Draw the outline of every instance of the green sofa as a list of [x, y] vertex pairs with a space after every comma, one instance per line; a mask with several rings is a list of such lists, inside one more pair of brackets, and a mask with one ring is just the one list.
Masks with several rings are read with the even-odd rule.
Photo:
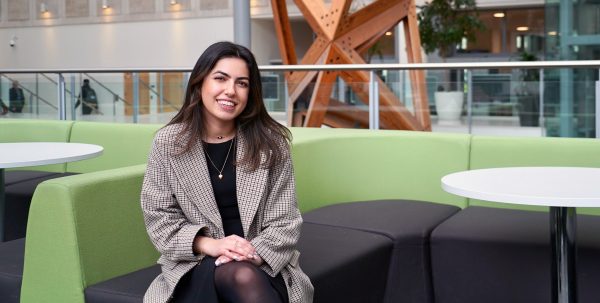
[[[0, 119], [0, 142], [66, 142], [87, 143], [101, 145], [104, 149], [103, 154], [93, 159], [70, 163], [9, 169], [6, 172], [6, 208], [5, 225], [11, 239], [23, 237], [28, 219], [29, 203], [38, 184], [46, 180], [50, 180], [69, 175], [93, 172], [122, 167], [129, 167], [145, 163], [154, 134], [162, 125], [121, 124], [86, 122], [33, 120], [18, 119]], [[8, 245], [0, 245], [0, 296], [7, 294], [10, 298], [9, 302], [17, 302], [23, 269], [23, 244], [25, 240], [21, 238]], [[5, 255], [13, 255], [16, 259], [4, 258]], [[74, 179], [86, 178], [83, 174]], [[57, 200], [51, 200], [50, 206]], [[50, 216], [51, 212], [44, 215]], [[63, 226], [59, 224], [53, 226]]]
[[154, 124], [125, 124], [71, 121], [58, 121], [15, 119], [1, 119], [0, 143], [13, 142], [64, 142], [97, 144], [104, 148], [103, 154], [96, 158], [84, 161], [53, 165], [18, 168], [11, 170], [31, 170], [63, 173], [67, 172], [76, 173], [90, 172], [128, 166], [145, 163], [154, 133], [162, 126]]
[[151, 140], [159, 125], [136, 125], [104, 123], [61, 121], [16, 120], [6, 119], [1, 122], [0, 142], [25, 142], [29, 141], [46, 142], [68, 142], [97, 144], [103, 146], [104, 150], [102, 155], [89, 160], [42, 166], [24, 167], [9, 169], [6, 174], [6, 193], [7, 201], [4, 239], [10, 240], [24, 237], [29, 206], [33, 192], [38, 184], [49, 179], [75, 174], [109, 169], [145, 163]]
[[[467, 208], [471, 206], [507, 207], [503, 205], [471, 200], [446, 193], [441, 188], [439, 179], [446, 174], [463, 170], [488, 167], [538, 165], [560, 165], [600, 167], [600, 141], [589, 139], [527, 138], [510, 138], [400, 131], [378, 131], [343, 129], [295, 129], [292, 154], [294, 163], [299, 207], [306, 213], [344, 202], [390, 199], [424, 201]], [[144, 171], [143, 165], [124, 167], [127, 163], [92, 163], [96, 159], [67, 166], [64, 171], [87, 172], [83, 174], [44, 181], [35, 191], [29, 216], [27, 231], [21, 302], [84, 302], [84, 290], [95, 284], [154, 265], [158, 255], [147, 238], [139, 205], [139, 194]], [[148, 126], [147, 138], [127, 138], [120, 142], [106, 142], [107, 146], [114, 143], [115, 150], [133, 148], [149, 148], [151, 135], [157, 126]], [[79, 142], [94, 143], [89, 134], [103, 126], [74, 122], [70, 134], [77, 134]], [[147, 151], [125, 156], [138, 160], [136, 164], [145, 162]], [[116, 161], [121, 161], [121, 152], [113, 153], [107, 149], [104, 153]], [[123, 137], [124, 131], [114, 135], [104, 136], [109, 141]], [[115, 131], [125, 125], [105, 125]], [[597, 209], [587, 209], [580, 212], [598, 214]], [[75, 132], [81, 123], [81, 133]], [[510, 206], [519, 210], [526, 207]], [[443, 301], [436, 294], [436, 301]], [[103, 168], [114, 169], [98, 171]]]

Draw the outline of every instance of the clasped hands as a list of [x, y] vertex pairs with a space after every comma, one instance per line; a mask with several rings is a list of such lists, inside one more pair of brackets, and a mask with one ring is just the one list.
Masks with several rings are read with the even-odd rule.
[[262, 258], [256, 253], [256, 250], [250, 242], [243, 238], [236, 235], [231, 235], [224, 238], [218, 239], [202, 236], [196, 239], [196, 251], [200, 251], [206, 255], [217, 258], [214, 265], [218, 266], [233, 261], [231, 260], [240, 261], [247, 261], [259, 267], [263, 262]]

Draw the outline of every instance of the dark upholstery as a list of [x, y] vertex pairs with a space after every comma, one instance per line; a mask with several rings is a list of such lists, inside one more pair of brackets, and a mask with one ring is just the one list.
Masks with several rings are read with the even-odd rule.
[[159, 265], [155, 265], [150, 267], [146, 268], [93, 285], [85, 289], [85, 299], [86, 303], [106, 303], [110, 302], [119, 303], [140, 303], [143, 301], [143, 297], [150, 284], [158, 274], [160, 274], [161, 270]]
[[25, 239], [19, 239], [17, 240], [1, 243], [0, 244], [0, 270], [0, 302], [7, 303], [18, 303], [19, 301], [22, 278], [23, 273], [24, 255]]
[[[551, 261], [550, 236], [549, 229], [550, 221], [548, 213], [479, 207], [468, 207], [438, 226], [431, 235], [431, 255], [436, 303], [470, 302], [503, 303], [543, 303], [550, 302], [551, 288], [550, 271]], [[600, 295], [600, 238], [600, 217], [578, 215], [577, 222], [578, 255], [577, 260], [579, 303], [598, 302]]]
[[429, 255], [429, 237], [432, 230], [439, 224], [460, 210], [458, 207], [420, 201], [398, 200], [382, 200], [378, 201], [355, 202], [332, 205], [311, 211], [303, 215], [305, 222], [350, 228], [380, 234], [389, 238], [394, 242], [394, 248], [387, 281], [385, 302], [432, 302], [433, 296]]
[[[305, 223], [302, 228], [302, 232], [298, 247], [301, 253], [300, 258], [300, 265], [310, 278], [315, 288], [314, 302], [382, 302], [385, 288], [385, 282], [393, 243], [387, 238], [377, 234], [344, 228]], [[154, 266], [91, 286], [85, 289], [86, 303], [98, 303], [102, 302], [121, 303], [142, 302], [143, 295], [151, 282], [160, 272], [159, 266]]]
[[314, 302], [383, 302], [385, 287], [393, 244], [387, 237], [373, 233], [338, 227], [310, 223], [304, 222], [302, 229], [302, 233], [297, 247], [301, 253], [300, 258], [300, 266], [310, 278], [315, 288]]
[[7, 173], [7, 177], [10, 181], [5, 188], [5, 217], [4, 226], [5, 232], [4, 236], [6, 241], [25, 237], [28, 216], [31, 200], [36, 187], [42, 182], [51, 179], [66, 176], [73, 175], [73, 173], [54, 173], [36, 172], [12, 171]]
[[7, 186], [16, 183], [33, 179], [50, 176], [57, 174], [59, 173], [54, 172], [32, 171], [16, 170], [18, 171], [5, 171], [5, 185]]

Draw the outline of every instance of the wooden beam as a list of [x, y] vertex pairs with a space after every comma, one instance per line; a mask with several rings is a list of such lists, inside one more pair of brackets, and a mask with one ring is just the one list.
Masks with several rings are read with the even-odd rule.
[[[306, 72], [293, 72], [288, 79], [288, 93], [289, 95], [287, 109], [288, 125], [294, 125], [294, 105], [296, 101], [306, 88], [313, 80], [317, 76], [318, 71], [310, 71]], [[330, 51], [330, 47], [326, 47], [322, 53], [314, 53], [320, 55], [321, 57], [317, 59], [317, 61], [311, 64], [323, 64], [328, 56]], [[303, 57], [303, 64], [305, 64], [304, 60], [307, 56]], [[302, 78], [298, 77], [301, 76]]]
[[[149, 83], [150, 75], [149, 73], [139, 73], [138, 90], [139, 105], [138, 112], [140, 114], [149, 114], [149, 109], [150, 91], [148, 87], [142, 83]], [[130, 103], [125, 105], [125, 115], [132, 116], [134, 111], [133, 104], [133, 94], [134, 88], [133, 75], [130, 73], [124, 73], [124, 100], [131, 100]]]
[[311, 98], [304, 123], [304, 127], [321, 127], [325, 114], [326, 114], [333, 86], [338, 73], [331, 71], [320, 71], [318, 74], [314, 89]]
[[328, 14], [325, 15], [325, 28], [327, 32], [328, 37], [334, 38], [341, 27], [340, 23], [347, 15], [352, 2], [352, 0], [332, 0], [330, 8]]
[[410, 0], [380, 0], [373, 3], [349, 16], [343, 24], [338, 34], [338, 39], [351, 40], [352, 46], [356, 47], [367, 41], [372, 37], [376, 35], [384, 29], [388, 29], [392, 27], [406, 16], [407, 12], [401, 10], [402, 3]]
[[[380, 111], [380, 121], [384, 123], [386, 128], [398, 129], [419, 130], [423, 128], [412, 114], [401, 102], [395, 95], [379, 77], [377, 77], [379, 91], [380, 107], [385, 110]], [[336, 50], [343, 59], [350, 64], [366, 64], [360, 56], [355, 50], [349, 50], [345, 51], [336, 47]], [[369, 83], [370, 78], [369, 72], [363, 71], [352, 71], [348, 74], [352, 74], [353, 82]], [[368, 93], [368, 86], [364, 85], [360, 86], [353, 85], [353, 89], [365, 104], [369, 104]]]
[[290, 24], [288, 16], [286, 1], [271, 0], [271, 4], [273, 13], [273, 18], [279, 46], [282, 62], [285, 65], [293, 65], [297, 64], [297, 58]]
[[[330, 127], [339, 128], [354, 128], [358, 127], [363, 128], [368, 128], [369, 122], [369, 116], [367, 111], [358, 107], [342, 103], [338, 100], [331, 98], [329, 102], [329, 108], [325, 116], [322, 124]], [[307, 111], [301, 111], [297, 113], [301, 120], [307, 115]]]
[[[330, 40], [333, 38], [326, 35], [324, 28], [325, 28], [324, 18], [327, 11], [323, 3], [319, 0], [295, 0], [294, 2], [302, 14], [304, 18], [317, 36], [325, 36]], [[280, 1], [285, 2], [284, 0]]]
[[328, 125], [327, 120], [331, 119], [335, 119], [341, 124], [343, 120], [345, 125], [344, 127], [348, 127], [352, 128], [358, 126], [364, 128], [368, 128], [369, 124], [369, 116], [368, 111], [363, 110], [359, 107], [346, 104], [339, 101], [335, 99], [331, 99], [329, 109], [325, 118], [324, 124]]
[[[303, 57], [301, 61], [301, 65], [307, 65], [324, 64], [327, 56], [330, 50], [330, 43], [321, 38], [317, 38], [310, 47], [306, 53]], [[288, 80], [288, 90], [290, 94], [298, 88], [295, 87], [302, 83], [302, 79], [307, 78], [306, 74], [311, 72], [298, 71], [289, 73]]]
[[[413, 0], [378, 0], [354, 13], [349, 15], [350, 0], [331, 0], [331, 6], [327, 8], [321, 0], [295, 0], [296, 4], [315, 33], [315, 40], [301, 61], [302, 64], [365, 64], [360, 53], [371, 46], [388, 30], [396, 25], [402, 20], [406, 20], [405, 32], [407, 40], [409, 62], [422, 62], [419, 35], [416, 25], [416, 11]], [[368, 93], [369, 71], [347, 71], [333, 72], [291, 72], [286, 74], [290, 96], [288, 110], [289, 125], [297, 125], [305, 115], [304, 125], [317, 127], [325, 123], [340, 124], [353, 121], [351, 115], [357, 113], [343, 114], [333, 107], [328, 111], [330, 105], [330, 96], [336, 75], [341, 75], [358, 97], [368, 105]], [[411, 71], [410, 75], [416, 114], [410, 112], [380, 78], [376, 78], [379, 85], [380, 119], [382, 128], [421, 130], [430, 130], [429, 112], [423, 71]], [[287, 36], [285, 26], [290, 20], [278, 15], [286, 10], [284, 1], [271, 0], [277, 25], [278, 36], [284, 42], [280, 42], [282, 60], [291, 60], [290, 55], [293, 48], [293, 41], [290, 30]], [[304, 113], [293, 112], [299, 108], [293, 104], [307, 89], [314, 82], [308, 110]]]
[[[411, 81], [411, 85], [416, 118], [422, 126], [424, 130], [431, 131], [431, 124], [429, 106], [426, 83], [425, 80], [425, 72], [422, 70], [411, 70], [409, 73]], [[416, 9], [414, 2], [404, 4], [404, 8], [408, 13], [407, 17], [404, 20], [404, 29], [406, 45], [407, 57], [409, 63], [419, 63], [423, 62], [420, 38], [418, 27]]]
[[363, 43], [356, 48], [356, 52], [360, 54], [366, 51], [373, 45], [384, 35], [387, 30], [383, 30], [385, 31], [382, 31]]
[[[182, 107], [185, 93], [181, 86], [184, 81], [184, 74], [175, 72], [166, 72], [168, 73], [163, 73], [162, 77], [158, 77], [159, 79], [159, 85], [162, 86], [162, 96], [164, 99], [162, 103], [162, 107], [157, 105], [157, 112], [169, 112], [178, 111], [178, 109]], [[158, 104], [161, 104], [160, 99]]]

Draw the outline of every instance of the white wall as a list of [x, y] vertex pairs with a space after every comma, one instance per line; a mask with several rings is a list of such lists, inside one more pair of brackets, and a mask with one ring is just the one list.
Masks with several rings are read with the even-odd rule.
[[[233, 17], [215, 17], [144, 22], [132, 22], [97, 24], [9, 28], [0, 29], [0, 66], [4, 68], [33, 69], [56, 68], [135, 68], [163, 67], [192, 68], [196, 60], [206, 47], [217, 41], [233, 40]], [[15, 47], [10, 47], [9, 42], [13, 37], [17, 37]]]

